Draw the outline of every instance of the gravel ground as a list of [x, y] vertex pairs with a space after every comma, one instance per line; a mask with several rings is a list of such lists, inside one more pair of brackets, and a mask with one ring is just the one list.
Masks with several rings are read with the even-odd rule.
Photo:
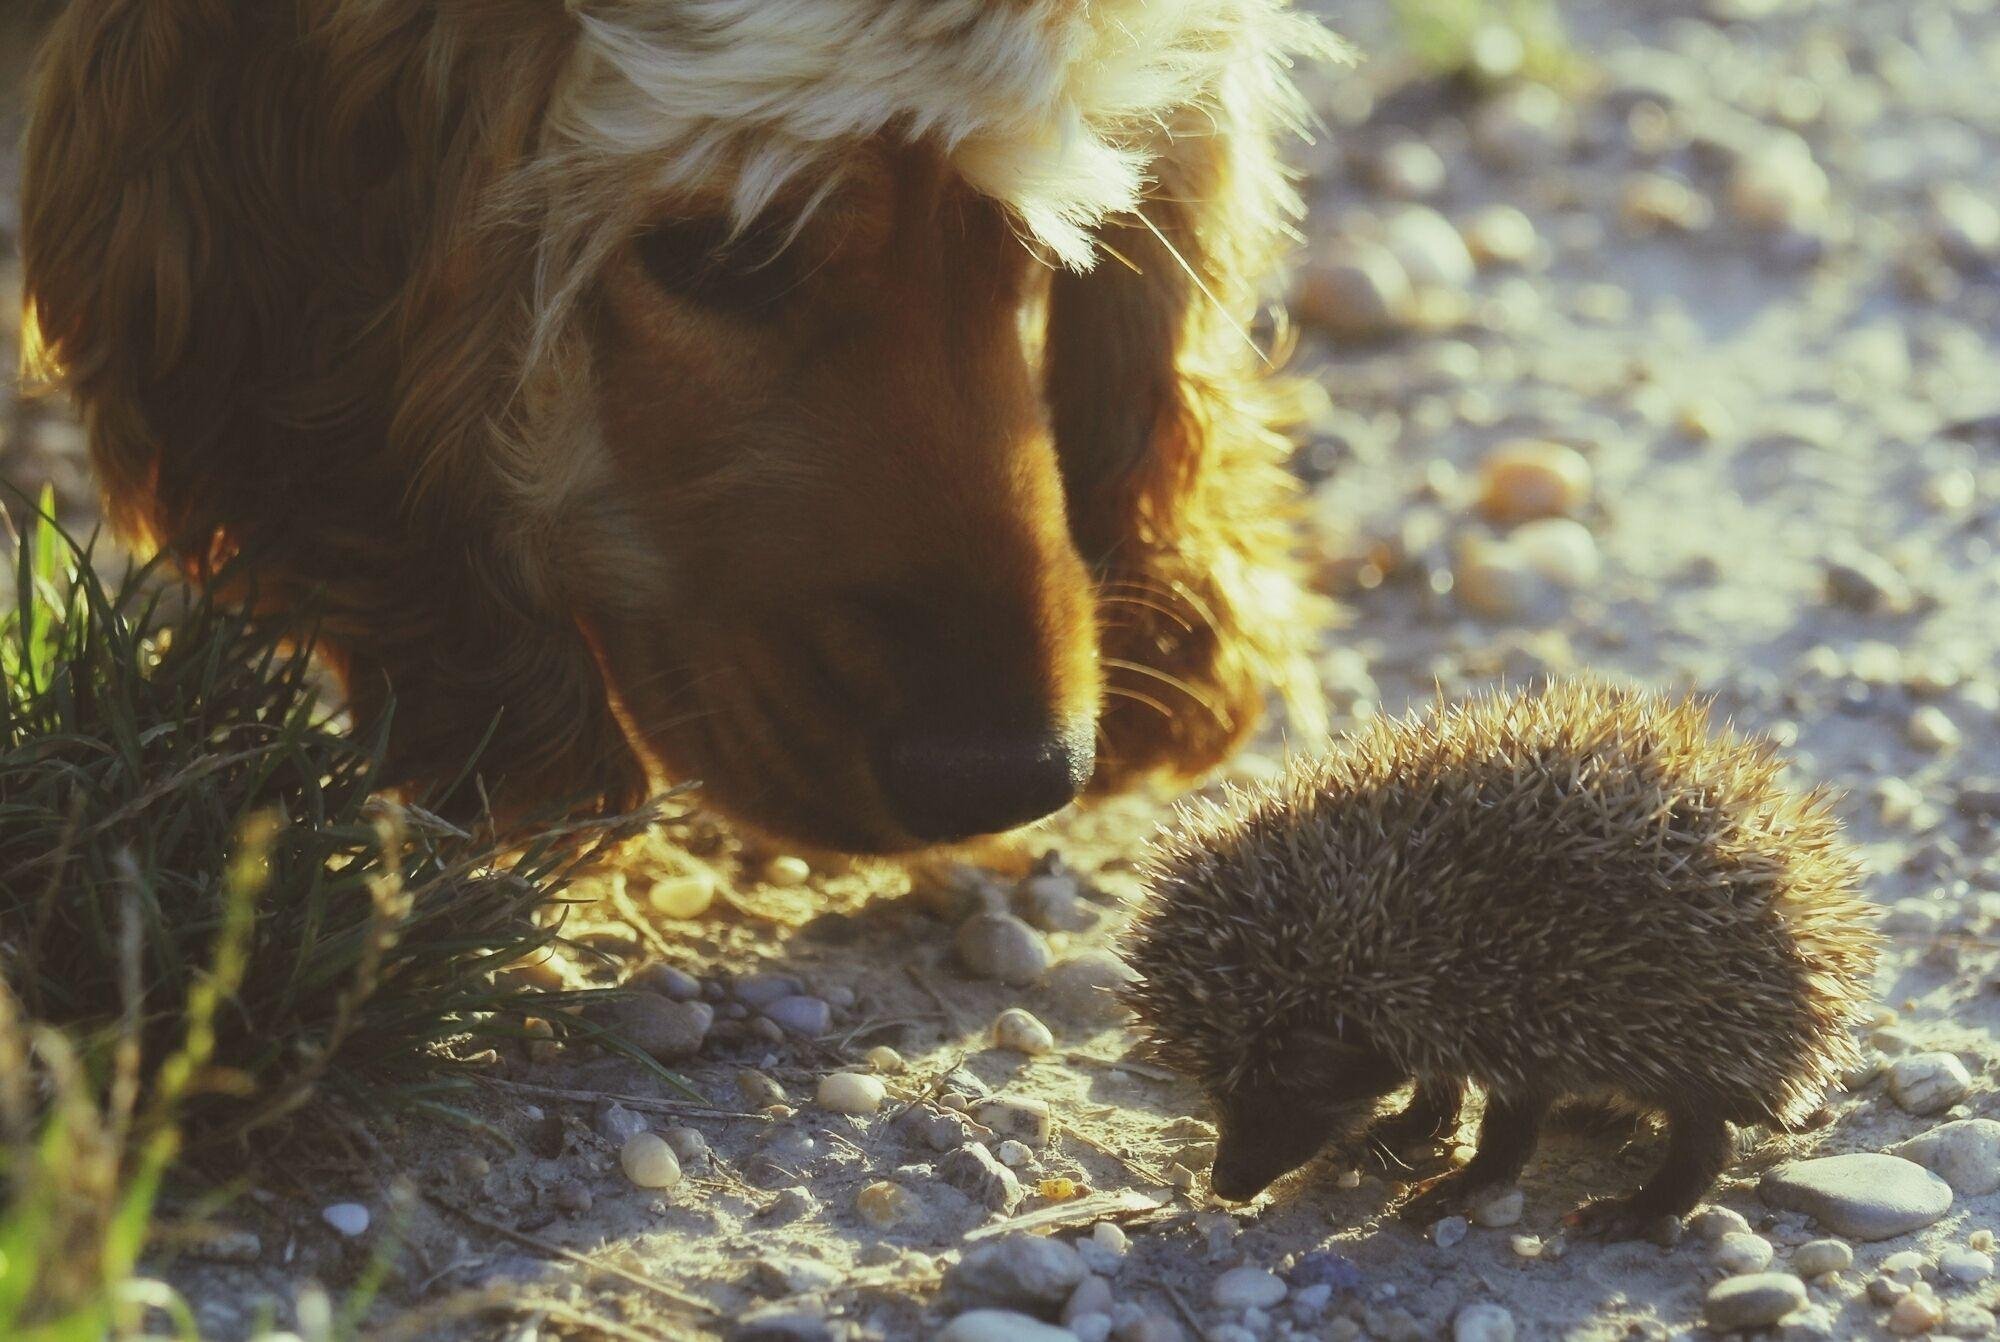
[[[508, 1141], [415, 1125], [378, 1132], [379, 1154], [321, 1153], [228, 1210], [243, 1235], [166, 1267], [215, 1337], [245, 1336], [264, 1302], [290, 1320], [302, 1281], [349, 1282], [393, 1224], [406, 1227], [386, 1299], [416, 1309], [482, 1284], [529, 1308], [530, 1323], [457, 1322], [466, 1335], [594, 1335], [577, 1311], [620, 1320], [640, 1336], [1059, 1338], [1665, 1338], [1772, 1321], [1784, 1339], [1990, 1333], [2000, 1160], [1994, 928], [2000, 917], [2000, 561], [2000, 383], [1992, 350], [2000, 263], [2000, 10], [1982, 0], [1754, 0], [1564, 5], [1581, 77], [1559, 97], [1507, 79], [1508, 43], [1478, 44], [1487, 79], [1438, 82], [1411, 63], [1377, 2], [1325, 6], [1372, 58], [1317, 90], [1330, 133], [1309, 151], [1312, 253], [1292, 305], [1329, 398], [1302, 455], [1325, 582], [1350, 612], [1322, 659], [1340, 721], [1537, 674], [1579, 669], [1716, 694], [1729, 715], [1786, 743], [1800, 778], [1834, 782], [1889, 919], [1872, 1065], [1837, 1095], [1814, 1157], [1902, 1150], [1909, 1157], [1734, 1173], [1676, 1243], [1567, 1243], [1559, 1219], [1581, 1199], [1629, 1187], [1652, 1157], [1646, 1141], [1557, 1135], [1528, 1170], [1515, 1223], [1412, 1230], [1384, 1214], [1393, 1186], [1321, 1166], [1246, 1209], [1205, 1200], [1206, 1118], [1192, 1089], [1123, 1056], [1129, 1040], [1094, 990], [1159, 799], [1125, 800], [1064, 821], [973, 866], [812, 868], [691, 820], [577, 911], [597, 958], [539, 972], [656, 989], [633, 1018], [708, 1100], [698, 1106], [626, 1061], [549, 1053], [495, 1060], [482, 1114]], [[52, 477], [69, 511], [89, 509], [71, 426], [0, 397], [0, 476], [21, 485]], [[1281, 749], [1277, 727], [1233, 772], [1268, 772]], [[1022, 986], [970, 976], [956, 945], [976, 959]], [[1045, 930], [974, 917], [1012, 908]], [[823, 1084], [851, 1064], [880, 1079]]]

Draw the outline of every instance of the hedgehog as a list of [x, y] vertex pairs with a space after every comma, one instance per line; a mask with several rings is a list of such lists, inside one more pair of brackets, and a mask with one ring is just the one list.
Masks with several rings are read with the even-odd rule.
[[[1325, 1149], [1407, 1154], [1457, 1130], [1469, 1084], [1486, 1095], [1473, 1158], [1460, 1169], [1413, 1184], [1401, 1211], [1421, 1221], [1469, 1207], [1520, 1177], [1553, 1106], [1613, 1104], [1664, 1124], [1666, 1158], [1633, 1195], [1587, 1203], [1567, 1219], [1582, 1234], [1629, 1237], [1691, 1210], [1730, 1163], [1734, 1124], [1795, 1132], [1812, 1125], [1830, 1083], [1859, 1062], [1854, 1028], [1865, 1007], [1878, 945], [1855, 854], [1842, 840], [1828, 789], [1790, 790], [1774, 744], [1711, 725], [1712, 704], [1578, 678], [1375, 721], [1271, 781], [1184, 806], [1141, 867], [1147, 891], [1124, 940], [1134, 979], [1120, 992], [1135, 1015], [1143, 1052], [1197, 1081], [1219, 1118], [1210, 1187], [1222, 1200], [1248, 1201]], [[1399, 1112], [1387, 1105], [1407, 1084], [1413, 1093]]]

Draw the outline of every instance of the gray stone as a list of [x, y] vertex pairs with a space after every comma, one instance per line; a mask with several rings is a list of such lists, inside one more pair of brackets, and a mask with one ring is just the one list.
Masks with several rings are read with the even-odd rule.
[[690, 1001], [698, 999], [703, 991], [701, 981], [682, 970], [663, 963], [654, 963], [643, 968], [631, 976], [626, 986], [635, 990], [654, 993], [677, 1001]]
[[1941, 1052], [1926, 1052], [1899, 1057], [1889, 1068], [1889, 1090], [1898, 1105], [1910, 1113], [1924, 1115], [1940, 1113], [1966, 1098], [1971, 1092], [1972, 1080], [1964, 1065], [1952, 1054]]
[[973, 1116], [977, 1122], [1003, 1137], [1010, 1137], [1037, 1148], [1046, 1146], [1053, 1136], [1053, 1115], [1046, 1101], [1029, 1098], [1003, 1096], [979, 1102], [973, 1108]]
[[1268, 1309], [1282, 1302], [1288, 1292], [1285, 1282], [1267, 1270], [1253, 1265], [1244, 1265], [1225, 1271], [1215, 1281], [1211, 1289], [1211, 1299], [1218, 1308], [1231, 1311], [1253, 1308]]
[[614, 1146], [622, 1147], [624, 1143], [637, 1133], [649, 1130], [650, 1124], [645, 1116], [628, 1109], [613, 1100], [600, 1105], [593, 1114], [592, 1125], [597, 1134]]
[[1049, 1325], [1024, 1314], [1004, 1310], [982, 1309], [959, 1315], [936, 1335], [937, 1342], [1075, 1342], [1075, 1335], [1068, 1330]]
[[808, 1310], [778, 1308], [749, 1313], [740, 1318], [728, 1334], [732, 1342], [833, 1342], [839, 1335], [825, 1318]]
[[975, 977], [995, 980], [1016, 986], [1034, 983], [1048, 970], [1052, 957], [1046, 941], [1040, 932], [1012, 915], [987, 913], [974, 916], [961, 925], [954, 943], [959, 962]]
[[831, 1009], [829, 1003], [817, 997], [796, 995], [780, 998], [765, 1008], [763, 1016], [791, 1035], [813, 1038], [826, 1034], [831, 1024]]
[[939, 1167], [939, 1174], [945, 1183], [964, 1192], [975, 1201], [994, 1211], [1011, 1211], [1024, 1196], [1017, 1175], [998, 1161], [985, 1147], [975, 1143], [967, 1143], [944, 1157]]
[[595, 1014], [598, 1023], [635, 1049], [659, 1061], [679, 1061], [698, 1053], [714, 1020], [714, 1009], [703, 1002], [679, 1001], [646, 992], [608, 1002]]
[[753, 1008], [763, 1008], [783, 998], [798, 995], [803, 991], [803, 985], [795, 978], [787, 975], [760, 972], [746, 975], [736, 980], [731, 989], [731, 995], [738, 1001]]
[[1054, 1012], [1067, 1020], [1081, 1024], [1113, 1024], [1125, 1019], [1127, 1012], [1115, 994], [1116, 990], [1133, 979], [1133, 972], [1116, 954], [1108, 950], [1098, 949], [1078, 953], [1061, 960], [1045, 976], [1042, 988]]
[[1941, 1175], [1958, 1196], [1982, 1196], [2000, 1189], [2000, 1120], [1976, 1118], [1949, 1122], [1889, 1148], [1889, 1153], [1912, 1161]]
[[1792, 1255], [1792, 1268], [1803, 1277], [1817, 1277], [1830, 1272], [1844, 1271], [1852, 1265], [1854, 1257], [1851, 1247], [1842, 1240], [1828, 1238], [1814, 1240], [1800, 1246]]
[[1018, 1233], [974, 1245], [945, 1275], [944, 1285], [955, 1297], [973, 1302], [1050, 1309], [1061, 1306], [1082, 1282], [1088, 1271], [1081, 1257], [1069, 1244], [1050, 1238]]
[[1807, 1294], [1803, 1281], [1789, 1274], [1772, 1272], [1729, 1278], [1708, 1291], [1704, 1306], [1704, 1316], [1709, 1327], [1718, 1332], [1740, 1332], [1777, 1324], [1789, 1314], [1807, 1305]]
[[1504, 1306], [1490, 1302], [1481, 1302], [1467, 1306], [1458, 1313], [1453, 1322], [1453, 1342], [1513, 1342], [1517, 1334], [1515, 1320]]
[[840, 1281], [842, 1274], [837, 1268], [819, 1260], [789, 1255], [769, 1254], [753, 1264], [748, 1275], [748, 1284], [753, 1291], [767, 1297], [778, 1297], [828, 1289]]
[[1921, 1166], [1900, 1157], [1873, 1153], [1855, 1153], [1783, 1163], [1765, 1174], [1758, 1186], [1761, 1198], [1775, 1208], [1806, 1213], [1828, 1232], [1859, 1240], [1881, 1240], [1904, 1234], [1935, 1222], [1949, 1210], [1953, 1199], [1950, 1184]]

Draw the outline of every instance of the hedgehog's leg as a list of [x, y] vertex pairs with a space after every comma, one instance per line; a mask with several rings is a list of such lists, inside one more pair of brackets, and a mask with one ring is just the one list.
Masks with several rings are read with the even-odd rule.
[[1730, 1160], [1733, 1142], [1727, 1122], [1713, 1110], [1678, 1107], [1669, 1111], [1670, 1135], [1667, 1156], [1653, 1176], [1634, 1195], [1588, 1203], [1565, 1220], [1581, 1234], [1604, 1238], [1640, 1238], [1664, 1218], [1686, 1214], [1712, 1186]]
[[1505, 1186], [1517, 1179], [1534, 1149], [1551, 1101], [1545, 1097], [1510, 1097], [1490, 1094], [1481, 1123], [1475, 1156], [1465, 1167], [1417, 1186], [1398, 1210], [1402, 1218], [1423, 1224], [1462, 1209], [1481, 1194]]
[[1376, 1124], [1367, 1132], [1367, 1155], [1384, 1173], [1413, 1175], [1426, 1152], [1457, 1130], [1466, 1084], [1458, 1078], [1420, 1080], [1407, 1107]]

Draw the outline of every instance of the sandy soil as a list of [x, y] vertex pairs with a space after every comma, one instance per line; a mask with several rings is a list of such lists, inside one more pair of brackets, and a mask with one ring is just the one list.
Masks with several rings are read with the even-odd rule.
[[[1584, 668], [1717, 694], [1728, 714], [1789, 744], [1800, 777], [1833, 781], [1895, 931], [1880, 980], [1883, 1052], [1949, 1051], [1970, 1071], [1971, 1092], [1946, 1112], [1916, 1117], [1871, 1076], [1837, 1096], [1823, 1152], [1876, 1151], [1955, 1117], [1998, 1116], [1994, 923], [2000, 915], [2000, 560], [2000, 368], [1995, 362], [2000, 12], [1982, 0], [1753, 0], [1564, 6], [1589, 81], [1559, 103], [1444, 88], [1407, 62], [1381, 4], [1325, 3], [1334, 21], [1373, 55], [1357, 72], [1314, 82], [1331, 133], [1305, 151], [1322, 287], [1302, 315], [1360, 331], [1336, 340], [1308, 326], [1299, 357], [1330, 393], [1301, 458], [1325, 580], [1350, 617], [1326, 642], [1326, 691], [1341, 721], [1528, 675]], [[1580, 1199], [1629, 1186], [1648, 1156], [1606, 1138], [1554, 1137], [1526, 1174], [1523, 1219], [1446, 1247], [1382, 1214], [1393, 1186], [1322, 1167], [1250, 1208], [1217, 1208], [1172, 1167], [1206, 1168], [1193, 1090], [1123, 1057], [1128, 1037], [1075, 984], [1121, 921], [1131, 863], [1164, 807], [1143, 798], [1072, 816], [992, 856], [998, 870], [813, 869], [807, 878], [699, 822], [571, 915], [594, 952], [549, 971], [600, 984], [662, 961], [697, 979], [719, 1010], [699, 1057], [680, 1065], [706, 1106], [616, 1057], [496, 1059], [478, 1107], [503, 1140], [415, 1123], [375, 1131], [380, 1151], [298, 1162], [224, 1213], [256, 1238], [162, 1265], [217, 1337], [244, 1336], [264, 1308], [291, 1322], [302, 1281], [342, 1288], [401, 1224], [382, 1316], [429, 1308], [472, 1286], [548, 1303], [539, 1314], [420, 1325], [470, 1336], [597, 1336], [617, 1320], [627, 1336], [924, 1337], [956, 1313], [939, 1273], [1011, 1218], [1051, 1216], [1067, 1240], [1104, 1218], [1124, 1224], [1131, 1248], [1109, 1277], [1122, 1337], [1441, 1338], [1473, 1302], [1502, 1304], [1521, 1338], [1671, 1337], [1700, 1332], [1704, 1291], [1721, 1276], [1699, 1226], [1677, 1245], [1564, 1243], [1558, 1221]], [[953, 958], [955, 928], [982, 901], [1005, 902], [1027, 858], [1046, 848], [1078, 875], [1088, 930], [1050, 933], [1058, 968], [1025, 988], [971, 979]], [[1541, 552], [1477, 519], [1480, 460], [1498, 442], [1525, 437], [1572, 446], [1590, 466], [1585, 547], [1565, 532]], [[1053, 1136], [1029, 1150], [1017, 1206], [995, 1213], [953, 1183], [951, 1154], [928, 1143], [947, 1094], [1042, 1101]], [[1884, 1257], [1914, 1249], [1925, 1264], [2000, 1222], [2000, 1195], [1962, 1197], [1927, 1229], [1870, 1244], [1783, 1329], [1787, 1337], [1873, 1337], [1890, 1314], [1868, 1291]], [[1210, 1303], [1217, 1276], [1241, 1264], [1280, 1270], [1315, 1250], [1351, 1259], [1358, 1284], [1303, 1317], [1291, 1301], [1249, 1319]], [[714, 1153], [666, 1191], [635, 1189], [600, 1130], [611, 1095], [654, 1124], [697, 1129]], [[0, 476], [22, 485], [52, 476], [69, 508], [88, 509], [71, 426], [0, 397]], [[813, 1103], [821, 1077], [880, 1044], [907, 1059], [878, 1115], [845, 1118]], [[832, 1013], [808, 1039], [760, 1023], [739, 996], [750, 973], [789, 975]], [[1820, 1229], [1761, 1202], [1748, 1169], [1715, 1193], [1788, 1258]], [[639, 917], [658, 876], [690, 866], [715, 874], [719, 897], [695, 920]], [[1407, 300], [1388, 281], [1335, 283], [1338, 259], [1380, 244], [1431, 285]], [[1057, 1049], [1037, 1058], [989, 1046], [993, 1019], [1023, 1005], [1055, 1031]], [[1955, 1336], [1989, 1328], [2000, 1286], [1938, 1279]], [[1450, 241], [1402, 214], [1415, 194], [1489, 253], [1472, 275]], [[369, 1206], [374, 1227], [346, 1240], [320, 1214], [342, 1200]], [[759, 1109], [740, 1084], [752, 1067], [784, 1090], [784, 1107]], [[1510, 224], [1491, 205], [1522, 211], [1533, 237], [1509, 259]], [[1282, 723], [1235, 773], [1273, 768]], [[904, 1214], [884, 1225], [863, 1214], [879, 1200]]]

